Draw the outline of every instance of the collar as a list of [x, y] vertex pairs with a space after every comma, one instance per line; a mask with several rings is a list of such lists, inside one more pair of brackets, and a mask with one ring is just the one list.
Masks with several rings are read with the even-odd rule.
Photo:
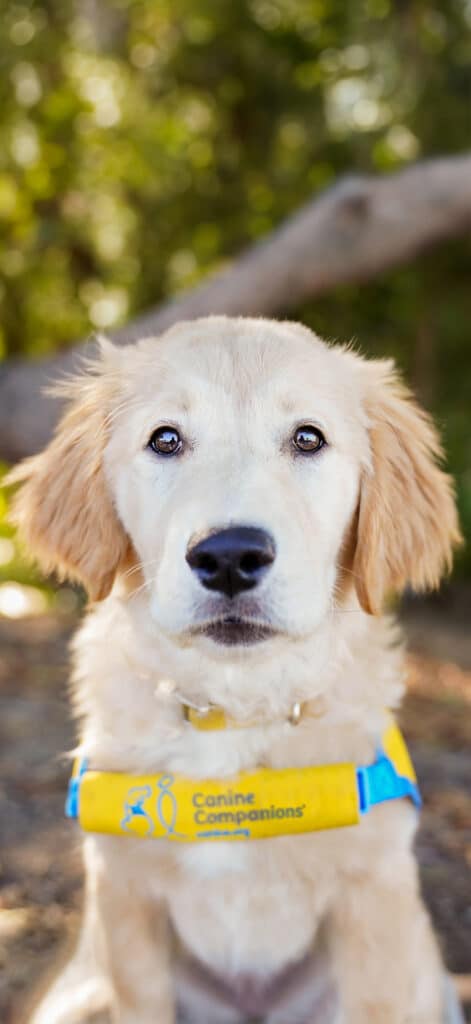
[[238, 719], [230, 715], [218, 706], [209, 703], [205, 705], [198, 705], [186, 699], [179, 697], [183, 712], [183, 718], [199, 731], [217, 731], [221, 730], [260, 727], [275, 723], [275, 721], [286, 722], [294, 726], [299, 724], [306, 712], [307, 703], [293, 702], [289, 714], [277, 720], [271, 720], [267, 722], [266, 718], [258, 717], [247, 719]]
[[307, 713], [315, 717], [324, 713], [324, 702], [322, 697], [314, 698], [304, 702], [297, 701], [293, 702], [288, 713], [268, 720], [263, 716], [257, 716], [249, 718], [237, 718], [231, 715], [220, 706], [211, 702], [201, 703], [191, 700], [178, 689], [173, 681], [169, 679], [161, 679], [158, 684], [155, 693], [156, 697], [166, 700], [170, 699], [177, 702], [181, 709], [183, 719], [198, 731], [218, 731], [222, 730], [261, 727], [274, 724], [287, 723], [296, 726]]
[[84, 759], [75, 763], [65, 810], [68, 816], [77, 819], [84, 831], [179, 841], [256, 839], [357, 825], [365, 814], [378, 804], [408, 796], [418, 808], [421, 802], [414, 769], [405, 742], [397, 725], [393, 722], [384, 734], [374, 762], [365, 766], [343, 763], [284, 769], [261, 768], [254, 772], [244, 772], [232, 778], [196, 779], [170, 772], [138, 776], [129, 774], [91, 770]]

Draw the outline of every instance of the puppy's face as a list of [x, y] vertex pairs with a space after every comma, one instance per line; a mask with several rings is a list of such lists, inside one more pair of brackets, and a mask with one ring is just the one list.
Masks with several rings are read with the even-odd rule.
[[358, 501], [362, 463], [369, 458], [366, 420], [352, 376], [350, 360], [290, 325], [216, 319], [177, 327], [160, 341], [147, 341], [121, 355], [122, 407], [114, 419], [105, 453], [106, 473], [119, 515], [139, 558], [152, 617], [162, 630], [195, 643], [248, 644], [269, 640], [275, 632], [300, 637], [312, 632], [330, 609], [339, 575], [339, 554]]
[[150, 339], [121, 350], [105, 344], [97, 373], [77, 384], [76, 398], [48, 450], [21, 466], [15, 476], [24, 482], [16, 513], [29, 541], [46, 563], [84, 580], [94, 598], [106, 596], [115, 577], [134, 561], [140, 568], [142, 592], [154, 625], [180, 645], [192, 645], [212, 654], [230, 645], [246, 649], [284, 635], [294, 641], [310, 636], [354, 587], [365, 611], [378, 612], [386, 589], [401, 589], [407, 581], [419, 588], [436, 585], [459, 536], [449, 478], [435, 465], [440, 452], [434, 429], [396, 379], [391, 364], [368, 362], [340, 348], [329, 348], [300, 325], [218, 317], [178, 325], [159, 339]]

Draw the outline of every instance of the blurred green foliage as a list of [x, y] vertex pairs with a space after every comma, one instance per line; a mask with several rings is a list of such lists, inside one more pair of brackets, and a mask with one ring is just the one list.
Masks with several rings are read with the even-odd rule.
[[[97, 329], [110, 329], [170, 294], [184, 288], [270, 230], [313, 193], [347, 172], [388, 172], [416, 159], [469, 148], [471, 121], [471, 0], [358, 0], [354, 5], [332, 0], [49, 0], [16, 3], [3, 4], [0, 43], [0, 356], [38, 357]], [[360, 339], [362, 349], [373, 355], [394, 354], [425, 403], [443, 424], [451, 467], [457, 478], [462, 518], [471, 535], [471, 470], [468, 405], [471, 358], [468, 334], [471, 317], [470, 244], [467, 240], [444, 246], [372, 284], [341, 290], [298, 311], [298, 316], [329, 337]], [[461, 571], [471, 572], [471, 556], [461, 556]]]
[[[47, 607], [54, 602], [55, 593], [52, 587], [45, 582], [18, 543], [13, 526], [8, 522], [8, 507], [7, 490], [2, 483], [7, 467], [0, 462], [0, 616], [11, 602], [12, 598], [9, 585], [13, 582], [19, 584], [21, 588], [26, 587], [25, 595], [27, 600], [28, 592], [34, 594], [29, 588], [35, 588], [40, 590], [40, 597], [39, 606]], [[13, 587], [13, 604], [19, 593], [21, 599], [21, 591]], [[5, 588], [7, 587], [10, 600], [5, 603]]]

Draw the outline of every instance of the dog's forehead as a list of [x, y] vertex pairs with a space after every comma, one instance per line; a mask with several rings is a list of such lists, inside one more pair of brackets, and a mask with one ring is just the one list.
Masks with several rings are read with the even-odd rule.
[[174, 396], [180, 405], [189, 408], [210, 393], [213, 401], [221, 397], [239, 402], [262, 401], [265, 394], [289, 414], [307, 394], [351, 404], [353, 377], [358, 376], [359, 360], [349, 353], [328, 345], [305, 327], [293, 323], [247, 318], [210, 317], [176, 325], [159, 338], [149, 338], [139, 342], [124, 370], [127, 383], [141, 394]]

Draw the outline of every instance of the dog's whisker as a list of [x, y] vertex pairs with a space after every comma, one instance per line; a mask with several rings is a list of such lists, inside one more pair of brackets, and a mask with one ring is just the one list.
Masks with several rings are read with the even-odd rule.
[[362, 577], [351, 568], [340, 563], [337, 563], [337, 567], [340, 571], [345, 573], [351, 576], [358, 581], [363, 582]]
[[122, 402], [113, 408], [106, 416], [104, 422], [106, 427], [112, 426], [115, 422], [117, 418], [125, 412], [134, 411], [134, 409], [138, 408], [142, 405], [142, 401], [137, 398], [132, 398]]
[[124, 398], [110, 409], [105, 418], [105, 424], [112, 422], [123, 412], [132, 411], [136, 408], [142, 408], [142, 398], [137, 395], [132, 395]]
[[152, 580], [145, 581], [139, 586], [130, 591], [128, 595], [130, 599], [134, 597], [143, 591], [151, 587], [155, 582], [155, 578], [151, 579]]
[[131, 576], [136, 572], [140, 571], [143, 573], [150, 567], [157, 564], [161, 561], [161, 557], [156, 557], [155, 559], [151, 559], [146, 561], [145, 563], [141, 562], [134, 563], [129, 569], [122, 573], [122, 577], [125, 578]]
[[330, 609], [332, 615], [360, 615], [365, 614], [362, 608], [354, 609], [343, 609], [334, 607]]

